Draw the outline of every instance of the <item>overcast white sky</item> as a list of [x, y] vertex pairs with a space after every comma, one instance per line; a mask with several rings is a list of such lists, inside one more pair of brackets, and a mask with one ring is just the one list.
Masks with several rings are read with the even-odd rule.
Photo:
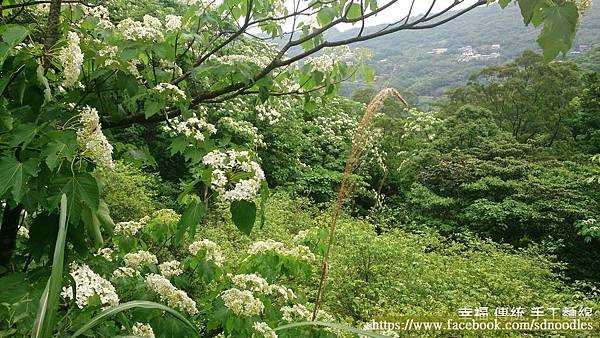
[[[398, 2], [388, 9], [384, 10], [381, 14], [377, 15], [373, 20], [369, 22], [369, 25], [374, 25], [393, 22], [401, 18], [407, 14], [410, 7], [411, 1], [409, 0], [399, 0]], [[416, 0], [413, 9], [413, 15], [424, 14], [429, 8], [434, 1], [430, 0]], [[432, 11], [433, 13], [438, 12], [443, 9], [452, 4], [455, 0], [437, 0]], [[475, 2], [474, 0], [465, 0], [463, 4], [459, 5], [456, 9], [467, 7]], [[382, 0], [378, 0], [378, 5], [381, 6], [389, 2], [388, 1]]]
[[[390, 23], [396, 21], [405, 16], [408, 13], [412, 0], [398, 0], [397, 3], [386, 9], [381, 13], [374, 17], [369, 18], [369, 20], [365, 23], [370, 26], [386, 23]], [[411, 16], [423, 14], [428, 10], [432, 3], [435, 3], [432, 13], [435, 13], [441, 11], [454, 2], [454, 0], [415, 0]], [[476, 0], [464, 0], [463, 3], [454, 8], [456, 9], [464, 8], [473, 4]], [[343, 30], [352, 28], [352, 25], [346, 25], [342, 26], [337, 26], [338, 29]], [[378, 4], [380, 7], [389, 2], [389, 0], [378, 0]], [[288, 9], [293, 9], [293, 0], [288, 0]]]

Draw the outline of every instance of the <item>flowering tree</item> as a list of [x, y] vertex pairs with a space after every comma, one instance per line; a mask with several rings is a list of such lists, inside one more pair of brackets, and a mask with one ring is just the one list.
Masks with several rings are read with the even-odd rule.
[[[347, 45], [400, 31], [436, 27], [490, 1], [478, 0], [463, 8], [458, 0], [438, 11], [434, 0], [424, 15], [412, 16], [412, 8], [395, 22], [375, 31], [366, 29], [369, 19], [391, 8], [396, 0], [381, 5], [376, 1], [294, 1], [290, 4], [280, 0], [236, 0], [214, 1], [178, 0], [154, 16], [148, 14], [112, 20], [125, 7], [118, 0], [107, 7], [75, 1], [12, 1], [1, 6], [0, 48], [0, 199], [5, 201], [0, 237], [0, 266], [8, 265], [24, 210], [33, 217], [36, 224], [52, 224], [62, 193], [68, 196], [71, 241], [76, 245], [100, 247], [103, 243], [102, 232], [111, 233], [113, 225], [107, 206], [100, 197], [99, 181], [92, 173], [96, 167], [112, 168], [112, 147], [107, 138], [107, 129], [128, 127], [136, 123], [162, 123], [171, 140], [171, 152], [184, 155], [192, 177], [182, 192], [180, 200], [186, 207], [178, 226], [177, 239], [181, 239], [187, 230], [192, 236], [211, 200], [230, 202], [233, 220], [241, 231], [249, 233], [255, 221], [259, 192], [263, 203], [267, 190], [255, 150], [262, 140], [253, 123], [271, 124], [284, 117], [290, 102], [302, 104], [307, 111], [315, 108], [317, 98], [332, 98], [342, 82], [359, 74], [368, 81], [374, 75], [363, 63], [369, 54], [360, 50], [350, 51]], [[578, 19], [577, 3], [569, 1], [519, 0], [525, 23], [544, 24], [539, 41], [549, 59], [569, 49]], [[330, 41], [325, 34], [341, 24], [355, 24], [361, 28], [355, 37]], [[505, 7], [510, 1], [504, 0], [499, 3]]]

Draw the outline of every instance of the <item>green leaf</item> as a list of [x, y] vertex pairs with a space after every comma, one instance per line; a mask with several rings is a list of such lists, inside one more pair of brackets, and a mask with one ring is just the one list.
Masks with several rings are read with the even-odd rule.
[[544, 10], [545, 17], [544, 22], [544, 26], [538, 40], [539, 45], [542, 47], [545, 59], [549, 61], [553, 59], [561, 52], [565, 55], [572, 46], [572, 42], [574, 38], [579, 15], [577, 6], [571, 2], [566, 2], [560, 6], [555, 6], [549, 7]]
[[256, 218], [256, 206], [254, 202], [245, 201], [244, 199], [240, 201], [235, 201], [231, 202], [230, 211], [232, 215], [232, 220], [239, 230], [244, 233], [248, 235], [250, 234], [255, 222]]
[[368, 83], [370, 83], [374, 81], [375, 72], [373, 68], [365, 64], [364, 64], [360, 66], [360, 68], [361, 74], [364, 80]]
[[54, 253], [51, 276], [48, 281], [39, 303], [38, 311], [32, 332], [32, 338], [44, 338], [53, 336], [53, 332], [55, 319], [58, 308], [58, 303], [62, 285], [62, 281], [64, 258], [64, 253], [67, 231], [67, 224], [66, 220], [67, 214], [67, 197], [63, 194], [61, 198], [59, 229]]
[[149, 99], [145, 101], [144, 108], [144, 113], [146, 118], [148, 118], [160, 112], [160, 111], [164, 105], [163, 103], [156, 101], [152, 99]]
[[334, 19], [336, 15], [336, 11], [333, 8], [329, 7], [324, 7], [318, 12], [317, 17], [317, 22], [320, 26], [324, 26], [328, 24]]
[[346, 16], [348, 20], [354, 20], [360, 18], [362, 14], [361, 8], [360, 4], [355, 3], [351, 3]]
[[518, 2], [521, 12], [523, 19], [525, 25], [528, 25], [531, 21], [533, 17], [535, 11], [540, 7], [541, 7], [544, 1], [542, 0], [519, 0]]
[[22, 144], [22, 149], [26, 148], [28, 144], [32, 141], [35, 136], [37, 132], [37, 128], [35, 124], [20, 124], [10, 132], [8, 139], [9, 140], [8, 145], [11, 147], [15, 147], [20, 144]]
[[28, 34], [28, 31], [26, 27], [19, 25], [11, 24], [13, 25], [5, 25], [1, 30], [2, 40], [7, 43], [11, 46], [15, 46], [26, 38]]
[[0, 32], [3, 41], [0, 45], [0, 66], [2, 66], [9, 53], [15, 46], [21, 42], [26, 38], [28, 34], [28, 30], [23, 26], [19, 25], [10, 24], [0, 26]]
[[178, 225], [178, 229], [176, 235], [175, 240], [178, 244], [182, 240], [185, 232], [187, 230], [191, 239], [195, 234], [197, 226], [201, 220], [205, 212], [204, 208], [204, 204], [200, 201], [195, 201], [190, 203], [180, 219]]
[[15, 157], [9, 156], [11, 157], [3, 157], [0, 161], [0, 196], [4, 195], [9, 190], [11, 191], [14, 201], [18, 203], [20, 202], [25, 194], [27, 182], [30, 177], [34, 177], [37, 175], [39, 168], [39, 164], [37, 158], [32, 158], [24, 162], [19, 162]]
[[101, 226], [100, 222], [96, 214], [97, 213], [92, 212], [88, 207], [84, 207], [81, 214], [83, 223], [86, 227], [87, 234], [92, 240], [96, 249], [102, 247], [103, 243], [103, 240], [100, 228]]
[[510, 2], [512, 0], [499, 0], [499, 4], [503, 9], [506, 8], [506, 7]]
[[41, 154], [41, 158], [44, 158], [46, 164], [50, 170], [54, 170], [63, 158], [69, 158], [73, 157], [76, 153], [77, 149], [77, 141], [75, 135], [71, 133], [62, 133], [61, 138], [49, 143], [42, 149]]
[[189, 327], [197, 334], [197, 331], [192, 323], [187, 320], [182, 314], [171, 308], [161, 304], [149, 301], [131, 301], [111, 307], [103, 311], [75, 332], [70, 338], [76, 338], [95, 326], [99, 324], [107, 318], [129, 309], [134, 308], [154, 309], [167, 312], [169, 313]]
[[269, 199], [270, 195], [270, 192], [267, 181], [263, 181], [261, 184], [260, 193], [260, 228], [262, 229], [266, 221], [266, 205]]
[[97, 182], [93, 176], [88, 173], [81, 173], [73, 176], [57, 178], [54, 183], [60, 187], [60, 190], [67, 195], [69, 204], [69, 222], [74, 224], [79, 222], [81, 210], [81, 202], [88, 206], [93, 212], [97, 212], [99, 205], [99, 190]]

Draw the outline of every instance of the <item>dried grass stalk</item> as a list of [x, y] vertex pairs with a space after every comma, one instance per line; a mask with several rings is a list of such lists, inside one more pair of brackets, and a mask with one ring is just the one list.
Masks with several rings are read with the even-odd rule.
[[329, 270], [328, 265], [337, 222], [341, 210], [351, 189], [351, 185], [349, 181], [350, 177], [358, 166], [366, 151], [366, 146], [368, 143], [368, 134], [371, 130], [373, 118], [383, 105], [385, 100], [390, 97], [397, 99], [407, 106], [406, 102], [399, 92], [395, 89], [391, 88], [385, 88], [378, 93], [370, 102], [367, 107], [353, 138], [351, 149], [346, 161], [344, 173], [337, 197], [335, 207], [332, 212], [331, 221], [329, 225], [329, 231], [326, 249], [322, 263], [321, 273], [315, 306], [311, 320], [315, 320], [322, 301]]

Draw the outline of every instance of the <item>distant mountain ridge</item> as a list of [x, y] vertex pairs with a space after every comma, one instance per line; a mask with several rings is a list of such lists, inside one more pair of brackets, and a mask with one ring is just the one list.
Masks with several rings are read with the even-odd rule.
[[[410, 91], [421, 97], [441, 96], [448, 88], [462, 84], [471, 74], [488, 65], [504, 63], [513, 59], [527, 49], [539, 50], [536, 39], [541, 27], [524, 26], [517, 4], [502, 9], [495, 3], [471, 11], [443, 25], [431, 29], [399, 32], [375, 39], [354, 44], [350, 47], [366, 47], [372, 49], [375, 54], [372, 64], [376, 70], [376, 86], [392, 85], [404, 91]], [[600, 42], [600, 6], [596, 5], [591, 7], [584, 15], [571, 51], [568, 57], [573, 58], [590, 50], [595, 42]], [[332, 31], [327, 36], [328, 40], [344, 38], [356, 34], [358, 27], [345, 31]], [[350, 83], [344, 86], [343, 94], [347, 94], [364, 85], [359, 83]], [[369, 31], [377, 30], [383, 26], [368, 27]]]

